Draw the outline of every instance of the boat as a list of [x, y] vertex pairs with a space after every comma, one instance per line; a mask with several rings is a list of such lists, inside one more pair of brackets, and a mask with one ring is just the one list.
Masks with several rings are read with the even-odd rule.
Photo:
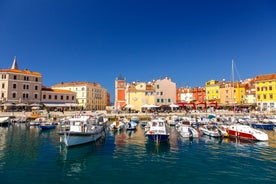
[[149, 121], [147, 126], [148, 128], [146, 130], [145, 135], [148, 139], [149, 140], [156, 142], [156, 143], [168, 141], [169, 139], [169, 135], [170, 135], [166, 127], [166, 123], [164, 121], [160, 120], [151, 120], [153, 121]]
[[137, 129], [137, 125], [138, 125], [135, 121], [131, 121], [125, 124], [126, 131], [127, 130], [136, 130]]
[[9, 126], [10, 122], [10, 117], [0, 117], [0, 127], [4, 127]]
[[218, 126], [214, 125], [213, 125], [207, 124], [209, 125], [204, 125], [200, 127], [199, 128], [199, 129], [202, 133], [211, 137], [223, 137], [223, 134], [221, 130], [220, 130]]
[[199, 137], [198, 131], [191, 126], [190, 125], [182, 124], [180, 125], [176, 128], [176, 129], [179, 134], [183, 137], [193, 138], [194, 137]]
[[43, 129], [41, 130], [55, 129], [56, 127], [56, 125], [54, 123], [50, 122], [42, 122], [39, 126], [39, 128]]
[[90, 116], [82, 116], [78, 117], [70, 118], [67, 120], [70, 122], [69, 125], [69, 130], [64, 129], [64, 130], [59, 131], [58, 133], [60, 136], [60, 142], [64, 143], [67, 147], [70, 147], [79, 145], [92, 142], [97, 140], [101, 138], [104, 134], [104, 126], [99, 124], [99, 121], [96, 125], [94, 120], [92, 120]]
[[109, 130], [115, 130], [113, 131], [117, 130], [121, 130], [124, 129], [125, 125], [125, 123], [121, 121], [115, 121], [111, 124], [110, 124], [109, 128], [111, 129]]
[[256, 123], [251, 123], [251, 126], [254, 128], [262, 129], [267, 130], [274, 130], [274, 126], [275, 126], [273, 122], [254, 122]]
[[231, 125], [227, 128], [227, 133], [232, 137], [237, 137], [243, 139], [248, 139], [258, 141], [268, 141], [268, 135], [265, 133], [259, 130], [257, 130], [247, 125], [235, 124]]

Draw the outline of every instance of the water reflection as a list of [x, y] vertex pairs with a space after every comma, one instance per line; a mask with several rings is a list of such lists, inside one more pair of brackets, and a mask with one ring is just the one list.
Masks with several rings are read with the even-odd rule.
[[152, 141], [148, 140], [145, 145], [146, 147], [147, 154], [151, 157], [155, 156], [155, 155], [159, 156], [169, 152], [170, 150], [170, 144], [167, 142], [162, 142], [158, 144]]

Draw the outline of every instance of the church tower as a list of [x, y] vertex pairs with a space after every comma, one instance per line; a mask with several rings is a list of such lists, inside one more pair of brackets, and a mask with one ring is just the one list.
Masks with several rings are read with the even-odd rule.
[[116, 77], [115, 84], [115, 99], [114, 106], [116, 110], [122, 110], [122, 108], [126, 103], [126, 79], [122, 77], [121, 73], [117, 79]]

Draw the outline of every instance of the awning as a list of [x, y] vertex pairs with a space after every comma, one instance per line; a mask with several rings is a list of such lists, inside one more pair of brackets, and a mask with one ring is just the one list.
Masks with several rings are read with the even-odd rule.
[[65, 103], [51, 102], [44, 102], [46, 103], [42, 103], [47, 107], [76, 107], [80, 105], [76, 103]]

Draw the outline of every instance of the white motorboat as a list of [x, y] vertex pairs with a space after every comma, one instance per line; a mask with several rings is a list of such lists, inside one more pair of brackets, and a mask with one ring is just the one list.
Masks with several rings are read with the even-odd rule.
[[82, 116], [75, 118], [71, 118], [68, 120], [69, 124], [69, 130], [64, 129], [57, 133], [60, 135], [60, 141], [62, 142], [68, 147], [79, 145], [95, 141], [102, 137], [104, 134], [104, 127], [103, 125], [95, 124], [95, 121], [88, 116]]
[[198, 131], [196, 129], [189, 125], [184, 124], [180, 124], [176, 129], [179, 134], [183, 137], [188, 137], [190, 138], [195, 137], [199, 137]]
[[237, 124], [232, 124], [234, 125], [230, 125], [227, 129], [227, 134], [228, 132], [229, 136], [240, 138], [243, 139], [247, 139], [259, 141], [268, 141], [268, 135], [265, 133], [259, 130], [257, 130], [247, 125]]

